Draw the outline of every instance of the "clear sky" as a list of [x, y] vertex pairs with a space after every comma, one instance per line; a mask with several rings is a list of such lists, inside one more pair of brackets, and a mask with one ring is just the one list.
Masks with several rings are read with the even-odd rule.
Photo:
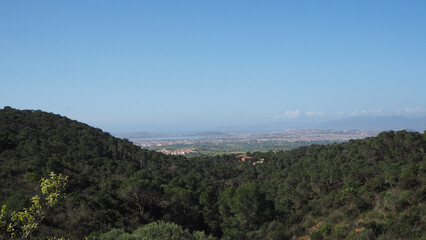
[[0, 107], [7, 106], [22, 109], [38, 109], [63, 115], [111, 132], [215, 130], [232, 126], [254, 126], [290, 121], [322, 121], [361, 115], [384, 116], [426, 116], [426, 1], [224, 1], [100, 1], [0, 1]]

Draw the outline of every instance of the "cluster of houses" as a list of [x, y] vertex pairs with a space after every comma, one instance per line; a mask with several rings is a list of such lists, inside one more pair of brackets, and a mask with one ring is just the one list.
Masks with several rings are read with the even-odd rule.
[[237, 155], [236, 158], [239, 162], [252, 162], [252, 164], [253, 166], [257, 164], [265, 162], [263, 158], [259, 160], [258, 160], [253, 157], [246, 155]]
[[186, 148], [182, 149], [164, 149], [156, 150], [154, 151], [160, 152], [164, 154], [173, 155], [186, 155], [196, 153], [198, 152], [198, 149], [192, 148]]

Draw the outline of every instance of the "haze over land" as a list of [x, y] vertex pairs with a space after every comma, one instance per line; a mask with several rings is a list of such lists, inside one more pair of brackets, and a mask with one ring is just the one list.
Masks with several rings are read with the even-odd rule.
[[245, 131], [272, 131], [292, 128], [371, 129], [375, 130], [404, 129], [424, 130], [426, 111], [426, 19], [424, 1], [406, 1], [379, 2], [363, 1], [349, 2], [327, 1], [296, 2], [280, 1], [211, 1], [147, 2], [79, 1], [65, 2], [51, 1], [35, 2], [1, 1], [0, 6], [0, 107], [9, 106], [20, 109], [39, 109], [70, 117], [112, 133], [149, 132]]
[[213, 155], [231, 153], [244, 153], [252, 151], [287, 150], [303, 146], [315, 144], [328, 144], [346, 141], [356, 139], [361, 139], [378, 135], [379, 131], [353, 130], [325, 130], [303, 129], [288, 129], [284, 131], [264, 132], [203, 132], [192, 134], [175, 134], [153, 135], [145, 133], [122, 135], [117, 136], [128, 138], [136, 145], [142, 148], [158, 151], [166, 154], [179, 155]]

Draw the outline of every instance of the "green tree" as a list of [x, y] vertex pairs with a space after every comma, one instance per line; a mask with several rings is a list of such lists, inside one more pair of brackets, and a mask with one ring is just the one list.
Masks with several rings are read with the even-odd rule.
[[[260, 238], [264, 233], [261, 226], [273, 219], [273, 207], [270, 201], [267, 201], [264, 194], [260, 190], [256, 183], [248, 183], [238, 187], [231, 196], [221, 196], [228, 199], [224, 201], [229, 206], [230, 217], [223, 216], [224, 218], [223, 229], [226, 234], [236, 239], [251, 239]], [[221, 207], [222, 212], [220, 213], [224, 214], [223, 209], [225, 208]]]
[[138, 228], [132, 233], [125, 233], [123, 230], [117, 229], [110, 230], [110, 231], [99, 236], [98, 240], [148, 240], [162, 240], [166, 239], [171, 240], [211, 240], [215, 239], [211, 236], [207, 236], [202, 232], [196, 231], [191, 234], [187, 229], [183, 229], [181, 226], [174, 223], [161, 222], [153, 222]]
[[63, 196], [68, 177], [61, 174], [58, 175], [51, 171], [49, 178], [42, 178], [40, 182], [42, 197], [36, 195], [31, 198], [32, 205], [28, 208], [24, 208], [23, 210], [18, 212], [14, 211], [9, 218], [6, 216], [7, 206], [3, 205], [1, 209], [0, 218], [0, 228], [2, 231], [6, 230], [7, 234], [13, 239], [26, 239], [30, 238], [32, 233], [36, 230], [40, 223], [44, 218], [48, 210], [49, 209], [58, 203], [58, 202]]

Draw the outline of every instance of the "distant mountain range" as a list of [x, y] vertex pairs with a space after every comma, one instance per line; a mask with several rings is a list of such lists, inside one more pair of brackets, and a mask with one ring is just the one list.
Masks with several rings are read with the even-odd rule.
[[146, 132], [137, 132], [135, 133], [117, 134], [115, 134], [116, 137], [123, 138], [131, 139], [140, 138], [149, 138], [156, 137], [159, 135]]
[[199, 132], [189, 135], [192, 136], [209, 137], [213, 137], [214, 135], [214, 137], [227, 135], [226, 133], [217, 131], [202, 131], [204, 132]]
[[230, 132], [257, 132], [280, 131], [287, 129], [326, 129], [337, 130], [341, 129], [356, 130], [375, 130], [379, 131], [394, 130], [410, 130], [422, 132], [426, 130], [426, 117], [415, 117], [393, 116], [384, 117], [374, 116], [357, 116], [347, 118], [322, 122], [312, 122], [307, 119], [286, 121], [280, 121], [261, 125], [241, 126], [235, 125], [219, 128], [214, 131], [189, 132], [185, 133], [163, 133], [159, 134], [146, 132], [141, 132], [121, 134], [113, 134], [117, 137], [130, 139], [153, 138], [176, 136], [207, 137], [205, 138], [223, 136]]
[[144, 132], [129, 133], [123, 134], [115, 134], [115, 136], [120, 138], [135, 139], [151, 139], [166, 138], [170, 137], [174, 138], [179, 137], [194, 137], [205, 138], [218, 137], [227, 135], [226, 133], [217, 131], [202, 131], [204, 132], [186, 133], [168, 133], [170, 134], [165, 133], [159, 134]]

